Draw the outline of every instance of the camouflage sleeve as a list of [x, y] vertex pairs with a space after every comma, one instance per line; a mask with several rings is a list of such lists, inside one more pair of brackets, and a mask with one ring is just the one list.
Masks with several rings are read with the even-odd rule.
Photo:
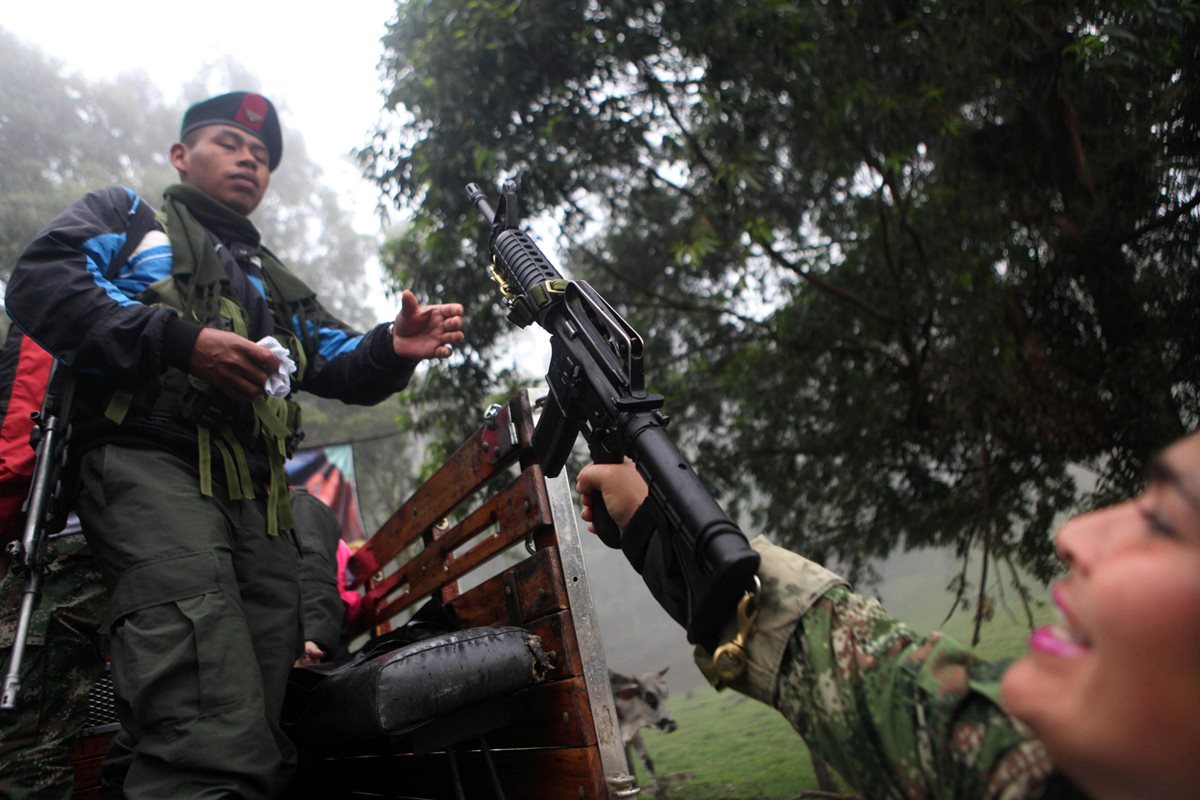
[[[777, 708], [815, 751], [826, 760], [865, 798], [1039, 798], [1051, 766], [1042, 746], [1005, 713], [998, 703], [999, 680], [1005, 665], [986, 663], [952, 639], [935, 633], [924, 637], [888, 615], [877, 601], [854, 594], [840, 579], [810, 561], [758, 539], [753, 544], [764, 558], [760, 573], [764, 589], [758, 631], [749, 643], [750, 669], [732, 687]], [[706, 654], [698, 650], [697, 661], [707, 675]]]

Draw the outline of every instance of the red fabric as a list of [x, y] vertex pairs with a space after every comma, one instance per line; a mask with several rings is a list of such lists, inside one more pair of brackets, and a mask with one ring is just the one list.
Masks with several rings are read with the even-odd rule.
[[338, 541], [337, 558], [337, 576], [339, 591], [345, 606], [345, 623], [348, 629], [353, 629], [360, 615], [363, 597], [359, 592], [347, 588], [346, 575], [348, 563], [353, 551], [344, 539]]
[[20, 512], [30, 485], [36, 454], [30, 443], [30, 433], [33, 427], [32, 413], [40, 409], [53, 360], [47, 352], [27, 337], [21, 337], [20, 349], [7, 406], [0, 427], [0, 539], [8, 540], [20, 534], [23, 520]]
[[344, 473], [332, 464], [327, 464], [325, 468], [313, 474], [305, 483], [305, 488], [331, 508], [341, 524], [342, 539], [349, 542], [359, 542], [366, 538], [357, 503], [356, 491], [353, 483], [347, 479]]

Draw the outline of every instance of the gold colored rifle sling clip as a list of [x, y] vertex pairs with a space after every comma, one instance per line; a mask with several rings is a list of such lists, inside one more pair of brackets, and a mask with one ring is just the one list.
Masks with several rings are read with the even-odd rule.
[[725, 686], [738, 678], [744, 672], [747, 662], [746, 645], [749, 639], [755, 632], [759, 606], [757, 601], [761, 591], [761, 584], [757, 576], [754, 576], [755, 591], [747, 590], [739, 601], [737, 609], [737, 632], [731, 640], [719, 646], [713, 656], [713, 667], [719, 679], [718, 688]]

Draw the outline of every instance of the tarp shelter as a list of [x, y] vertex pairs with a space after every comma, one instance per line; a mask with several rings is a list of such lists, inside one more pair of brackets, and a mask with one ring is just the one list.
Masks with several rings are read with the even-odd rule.
[[294, 457], [284, 464], [289, 484], [302, 486], [331, 508], [341, 523], [342, 538], [349, 543], [358, 543], [366, 538], [364, 526], [358, 501], [355, 481], [353, 449], [351, 444], [339, 444], [299, 450]]

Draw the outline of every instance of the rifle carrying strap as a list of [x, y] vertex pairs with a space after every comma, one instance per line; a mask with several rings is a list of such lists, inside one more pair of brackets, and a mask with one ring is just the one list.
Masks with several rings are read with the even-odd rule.
[[[105, 272], [105, 278], [110, 281], [116, 278], [121, 267], [125, 265], [149, 232], [160, 226], [160, 217], [157, 212], [133, 192], [133, 202], [129, 211], [124, 243], [111, 260]], [[133, 399], [133, 392], [119, 388], [113, 394], [104, 412], [106, 417], [118, 425], [122, 422], [130, 409]]]
[[128, 214], [128, 222], [124, 243], [111, 260], [105, 274], [106, 279], [112, 280], [120, 269], [129, 259], [148, 233], [155, 228], [158, 220], [155, 210], [135, 194], [134, 199]]

